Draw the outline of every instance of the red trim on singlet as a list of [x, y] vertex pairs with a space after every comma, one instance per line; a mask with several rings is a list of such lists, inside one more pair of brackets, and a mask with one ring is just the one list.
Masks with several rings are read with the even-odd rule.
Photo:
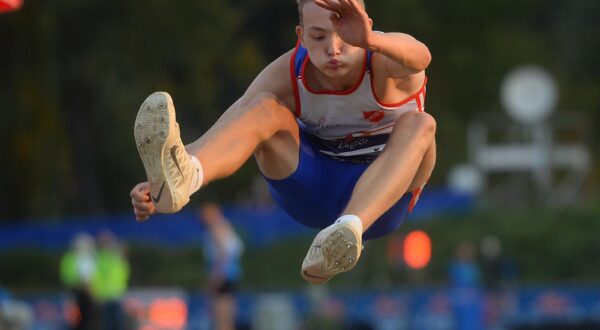
[[290, 74], [292, 85], [294, 95], [295, 107], [295, 115], [300, 118], [301, 112], [301, 105], [299, 92], [297, 82], [298, 77], [296, 76], [295, 69], [295, 61], [298, 50], [301, 44], [300, 40], [298, 40], [294, 51], [291, 57], [290, 62]]
[[[427, 90], [426, 87], [422, 89], [422, 102], [424, 103], [426, 98], [426, 94]], [[420, 111], [423, 112], [425, 111], [425, 107], [424, 104], [421, 104], [420, 107]], [[425, 84], [427, 81], [427, 77], [425, 77]]]
[[360, 77], [356, 83], [351, 87], [347, 90], [341, 91], [337, 91], [327, 90], [317, 91], [311, 88], [305, 79], [305, 75], [304, 72], [309, 59], [309, 55], [307, 54], [302, 65], [300, 75], [301, 73], [301, 79], [303, 84], [308, 91], [314, 94], [318, 94], [341, 95], [347, 95], [353, 93], [359, 87], [363, 80], [367, 70], [367, 52], [365, 49], [365, 55], [364, 59], [363, 68]]
[[395, 123], [382, 127], [376, 129], [371, 131], [362, 131], [357, 133], [353, 133], [352, 136], [356, 135], [357, 134], [362, 134], [359, 136], [365, 136], [372, 135], [373, 133], [387, 129], [391, 127], [394, 127]]
[[415, 100], [417, 104], [417, 107], [419, 112], [423, 112], [423, 109], [420, 95], [422, 94], [418, 93], [415, 97]]
[[408, 212], [411, 213], [416, 205], [419, 198], [423, 190], [423, 188], [416, 188], [416, 189], [412, 191], [412, 197], [408, 207]]
[[[420, 100], [418, 96], [422, 93], [425, 98], [425, 92], [427, 80], [428, 80], [426, 75], [422, 87], [415, 93], [411, 95], [399, 102], [395, 103], [385, 103], [378, 98], [375, 92], [374, 87], [374, 74], [372, 69], [370, 73], [371, 88], [372, 94], [377, 103], [384, 107], [398, 107], [405, 104], [409, 102], [413, 99], [416, 99], [419, 111], [422, 112], [423, 108]], [[371, 68], [373, 67], [372, 65], [373, 57], [371, 57]]]

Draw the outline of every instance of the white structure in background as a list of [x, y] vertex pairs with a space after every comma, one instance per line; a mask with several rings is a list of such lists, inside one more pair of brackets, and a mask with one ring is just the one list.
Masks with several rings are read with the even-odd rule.
[[471, 164], [461, 164], [453, 167], [449, 172], [447, 178], [447, 184], [454, 192], [474, 196], [479, 195], [484, 190], [484, 184], [482, 174], [476, 167]]
[[[492, 187], [489, 179], [493, 173], [528, 174], [532, 178], [537, 202], [553, 205], [567, 205], [576, 201], [581, 191], [582, 186], [591, 169], [591, 156], [585, 144], [585, 131], [581, 127], [582, 123], [570, 117], [553, 124], [549, 119], [556, 106], [558, 98], [557, 86], [551, 75], [542, 68], [530, 65], [517, 68], [507, 75], [501, 86], [501, 103], [512, 120], [507, 122], [498, 118], [481, 119], [470, 123], [468, 131], [469, 155], [472, 168], [469, 174], [473, 182], [473, 169], [480, 173], [482, 184], [477, 185], [480, 190], [491, 191]], [[560, 141], [559, 130], [568, 130], [571, 141], [576, 136], [575, 141], [564, 142]]]

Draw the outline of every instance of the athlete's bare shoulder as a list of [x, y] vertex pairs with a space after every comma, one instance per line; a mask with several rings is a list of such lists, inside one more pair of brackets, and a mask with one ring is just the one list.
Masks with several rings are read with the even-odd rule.
[[293, 88], [291, 83], [290, 62], [294, 50], [292, 49], [276, 59], [264, 68], [258, 75], [248, 88], [242, 97], [241, 101], [247, 100], [251, 100], [257, 95], [261, 93], [272, 93], [281, 101], [285, 103], [293, 112], [294, 108], [294, 99]]
[[385, 101], [392, 103], [402, 100], [420, 90], [425, 82], [426, 78], [425, 70], [431, 60], [431, 56], [426, 46], [415, 38], [405, 33], [392, 32], [390, 33], [379, 33], [378, 36], [384, 36], [386, 41], [378, 52], [375, 52], [372, 57], [372, 68], [374, 76], [374, 89], [376, 94]]

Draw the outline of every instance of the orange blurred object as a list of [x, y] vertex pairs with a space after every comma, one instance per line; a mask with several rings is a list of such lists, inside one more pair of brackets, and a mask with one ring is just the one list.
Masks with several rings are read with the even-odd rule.
[[431, 256], [431, 241], [429, 236], [423, 231], [416, 230], [409, 233], [405, 238], [403, 248], [404, 261], [409, 268], [418, 269], [424, 268], [430, 262]]
[[187, 304], [182, 300], [177, 298], [163, 299], [159, 298], [152, 302], [149, 309], [149, 318], [152, 323], [163, 328], [174, 329], [183, 329], [187, 321]]
[[14, 11], [20, 9], [23, 4], [23, 0], [0, 0], [0, 13], [4, 13]]
[[81, 322], [81, 314], [79, 308], [79, 306], [73, 301], [67, 301], [64, 307], [63, 314], [64, 312], [64, 317], [67, 322], [70, 326], [74, 328], [75, 327]]

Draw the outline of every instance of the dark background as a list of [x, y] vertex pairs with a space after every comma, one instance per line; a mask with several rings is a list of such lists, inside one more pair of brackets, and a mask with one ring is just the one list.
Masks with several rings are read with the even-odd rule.
[[[142, 2], [85, 0], [69, 1], [28, 1], [20, 11], [0, 16], [0, 224], [26, 218], [41, 219], [126, 212], [130, 209], [129, 191], [136, 183], [144, 180], [143, 168], [134, 145], [132, 127], [138, 107], [147, 95], [156, 90], [168, 91], [174, 98], [185, 143], [198, 138], [244, 90], [261, 68], [295, 45], [296, 6], [293, 1], [268, 0], [248, 1], [180, 1], [150, 0]], [[432, 179], [432, 184], [444, 184], [447, 172], [453, 165], [466, 160], [466, 124], [484, 113], [501, 112], [499, 89], [502, 78], [517, 65], [536, 63], [547, 69], [557, 80], [560, 92], [559, 113], [584, 113], [590, 126], [589, 147], [593, 154], [598, 154], [600, 140], [596, 130], [600, 117], [600, 63], [597, 59], [600, 48], [600, 2], [592, 0], [454, 1], [412, 0], [398, 1], [367, 1], [367, 8], [377, 30], [406, 32], [427, 44], [434, 58], [428, 70], [427, 110], [438, 120], [438, 163]], [[207, 198], [231, 203], [249, 195], [249, 186], [257, 172], [252, 159], [239, 173], [206, 189], [193, 203]], [[598, 200], [599, 169], [597, 164], [584, 188], [587, 204]]]

